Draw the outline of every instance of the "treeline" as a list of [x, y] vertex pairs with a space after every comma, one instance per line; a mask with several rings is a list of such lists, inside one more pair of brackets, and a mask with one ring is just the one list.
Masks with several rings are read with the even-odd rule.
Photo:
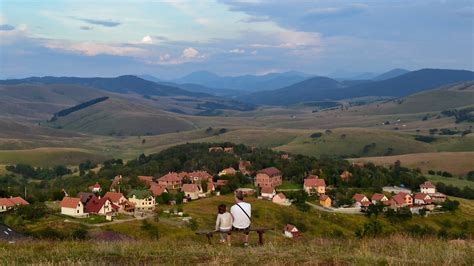
[[90, 100], [79, 104], [69, 108], [65, 109], [62, 110], [54, 114], [50, 121], [54, 121], [57, 120], [58, 117], [62, 117], [74, 112], [75, 112], [93, 105], [104, 101], [110, 98], [105, 96], [103, 97], [101, 97]]
[[460, 123], [465, 121], [468, 122], [474, 122], [474, 116], [473, 111], [474, 113], [474, 107], [466, 107], [468, 108], [461, 109], [457, 109], [445, 110], [440, 113], [444, 115], [450, 117], [454, 116], [456, 120], [456, 123]]
[[10, 165], [6, 166], [6, 170], [14, 173], [19, 174], [26, 178], [33, 179], [51, 179], [60, 176], [64, 176], [73, 172], [64, 165], [59, 165], [52, 168], [48, 168], [34, 167], [30, 165], [24, 164], [18, 164], [16, 165]]

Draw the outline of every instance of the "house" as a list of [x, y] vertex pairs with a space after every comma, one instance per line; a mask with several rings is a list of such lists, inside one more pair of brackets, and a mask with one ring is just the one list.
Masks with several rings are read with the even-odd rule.
[[29, 202], [28, 202], [21, 197], [17, 196], [19, 197], [11, 197], [7, 199], [14, 203], [15, 206], [24, 205], [29, 205]]
[[289, 159], [289, 155], [287, 154], [281, 154], [280, 157], [282, 160], [288, 160]]
[[421, 193], [428, 194], [432, 194], [436, 193], [436, 186], [429, 181], [427, 181], [422, 184], [420, 184], [420, 189]]
[[15, 207], [15, 203], [14, 203], [7, 198], [0, 198], [0, 212], [5, 212], [10, 210], [14, 208]]
[[149, 186], [150, 186], [153, 181], [153, 176], [138, 176], [139, 181]]
[[291, 203], [282, 192], [280, 192], [273, 197], [272, 202], [281, 205], [291, 205]]
[[304, 188], [305, 192], [309, 195], [311, 195], [315, 193], [321, 194], [325, 194], [326, 190], [326, 184], [324, 179], [319, 179], [318, 176], [309, 176], [309, 178], [305, 179], [304, 180]]
[[433, 202], [430, 196], [430, 195], [420, 192], [416, 193], [415, 192], [414, 199], [414, 204], [417, 205], [424, 205], [431, 204]]
[[222, 179], [218, 179], [216, 182], [216, 186], [219, 187], [221, 187], [227, 185], [229, 180]]
[[222, 176], [227, 175], [229, 176], [234, 175], [238, 172], [232, 167], [229, 167], [224, 169], [218, 173], [218, 176]]
[[319, 201], [320, 205], [326, 208], [327, 208], [331, 207], [332, 203], [332, 201], [330, 197], [324, 194], [322, 194], [321, 196], [320, 194]]
[[202, 181], [206, 180], [209, 182], [210, 178], [212, 181], [212, 176], [206, 171], [195, 171], [187, 173], [186, 172], [186, 177], [187, 177], [194, 183], [199, 183], [199, 185]]
[[275, 191], [274, 187], [266, 186], [268, 187], [262, 187], [260, 193], [261, 191], [261, 197], [265, 199], [271, 200], [276, 195], [276, 191]]
[[215, 191], [216, 186], [215, 185], [212, 179], [212, 178], [208, 180], [207, 187], [207, 191], [208, 193], [211, 192]]
[[297, 239], [299, 239], [301, 236], [300, 232], [295, 226], [291, 224], [288, 224], [284, 227], [283, 232], [284, 236], [288, 238]]
[[128, 201], [122, 193], [114, 192], [107, 192], [104, 196], [104, 198], [108, 198], [111, 202], [113, 204], [119, 207], [118, 211], [121, 212], [125, 212], [125, 207], [127, 202], [128, 204]]
[[74, 217], [84, 217], [88, 215], [85, 211], [84, 204], [82, 203], [80, 198], [68, 197], [64, 197], [61, 202], [60, 204], [61, 210], [61, 214]]
[[136, 211], [153, 211], [155, 207], [155, 199], [152, 194], [151, 191], [147, 190], [133, 190], [129, 192], [128, 197], [128, 201], [134, 205]]
[[377, 204], [379, 202], [383, 202], [388, 201], [387, 195], [386, 197], [384, 194], [379, 193], [375, 193], [374, 195], [373, 193], [371, 200], [373, 204]]
[[239, 170], [243, 175], [248, 176], [252, 175], [252, 171], [248, 170], [248, 166], [249, 167], [251, 166], [251, 162], [249, 161], [240, 161], [239, 164]]
[[270, 186], [271, 187], [275, 187], [282, 184], [282, 174], [280, 170], [274, 167], [269, 167], [271, 168], [266, 168], [259, 171], [257, 173], [255, 180], [255, 185], [261, 187], [266, 187]]
[[445, 194], [439, 192], [435, 192], [437, 193], [430, 194], [431, 200], [432, 198], [433, 203], [440, 203], [445, 202], [447, 197], [446, 196]]
[[95, 184], [88, 187], [91, 192], [95, 193], [99, 193], [103, 190], [102, 189], [100, 184], [96, 182]]
[[86, 205], [89, 200], [93, 197], [95, 197], [95, 194], [86, 192], [80, 192], [77, 194], [77, 198], [81, 198], [80, 199], [84, 206]]
[[363, 194], [358, 193], [354, 194], [352, 198], [355, 202], [355, 206], [358, 207], [365, 208], [372, 204], [369, 200], [364, 194]]
[[405, 192], [403, 193], [411, 194], [412, 192], [411, 190], [403, 187], [393, 186], [386, 186], [382, 188], [383, 192], [393, 193], [394, 194], [398, 194], [400, 192]]
[[225, 150], [221, 147], [210, 147], [209, 150], [209, 152], [220, 152]]
[[150, 187], [150, 191], [151, 191], [154, 197], [158, 197], [159, 196], [163, 193], [168, 193], [168, 189], [164, 186], [158, 184], [154, 182], [153, 182]]
[[183, 184], [181, 190], [189, 200], [195, 200], [199, 198], [199, 195], [203, 193], [202, 187], [197, 184]]
[[254, 195], [256, 191], [254, 190], [256, 189], [248, 188], [239, 188], [235, 190], [235, 192], [239, 192], [243, 194], [245, 196], [249, 196]]
[[350, 173], [350, 172], [346, 170], [347, 171], [343, 171], [340, 175], [341, 179], [346, 182], [352, 177], [352, 173]]
[[94, 214], [103, 215], [105, 216], [109, 213], [117, 212], [119, 210], [119, 206], [116, 205], [112, 203], [110, 199], [106, 197], [101, 198], [95, 197], [94, 197], [89, 200], [85, 206], [85, 212]]
[[158, 179], [158, 183], [159, 185], [167, 187], [169, 189], [180, 189], [182, 184], [182, 177], [179, 176], [178, 173], [174, 172], [171, 172], [159, 178]]
[[403, 192], [399, 192], [398, 194], [392, 197], [392, 199], [394, 202], [394, 206], [397, 207], [403, 207], [413, 205], [413, 199], [410, 194], [405, 193]]
[[402, 192], [398, 193], [398, 194], [403, 196], [404, 200], [406, 205], [413, 205], [413, 198], [410, 194]]

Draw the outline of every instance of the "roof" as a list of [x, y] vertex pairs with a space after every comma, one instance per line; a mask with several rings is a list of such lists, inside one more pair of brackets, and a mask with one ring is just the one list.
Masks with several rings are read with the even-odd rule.
[[12, 197], [8, 199], [13, 202], [16, 205], [29, 205], [29, 203], [21, 197]]
[[419, 192], [415, 194], [414, 197], [416, 199], [425, 200], [428, 196], [428, 199], [431, 199], [431, 197], [427, 194]]
[[218, 179], [216, 182], [217, 186], [223, 186], [227, 184], [228, 184], [228, 180], [222, 179]]
[[420, 184], [420, 188], [436, 188], [435, 185], [434, 185], [429, 181], [427, 181], [422, 184]]
[[119, 202], [119, 200], [123, 197], [125, 196], [121, 193], [117, 192], [107, 192], [104, 196], [104, 197], [108, 197], [109, 198], [111, 202], [116, 203], [114, 202]]
[[68, 208], [73, 208], [75, 209], [81, 201], [81, 199], [79, 198], [68, 197], [64, 197], [61, 202], [60, 205], [61, 207]]
[[149, 183], [153, 182], [153, 176], [138, 176], [138, 179], [142, 182], [147, 184], [151, 184]]
[[247, 166], [251, 166], [251, 162], [249, 161], [240, 161], [239, 164], [239, 168], [246, 168]]
[[94, 188], [101, 188], [101, 185], [99, 183], [96, 183], [90, 187]]
[[363, 194], [357, 193], [353, 195], [352, 199], [353, 199], [357, 202], [362, 202], [363, 199], [367, 197]]
[[383, 194], [379, 193], [376, 193], [372, 195], [372, 200], [379, 201], [380, 201], [385, 197], [387, 197]]
[[0, 206], [12, 207], [15, 206], [15, 203], [10, 200], [11, 199], [5, 198], [0, 198]]
[[159, 178], [158, 181], [167, 182], [174, 182], [181, 181], [182, 178], [179, 177], [178, 173], [174, 172], [171, 172]]
[[274, 192], [275, 190], [274, 188], [270, 186], [265, 186], [267, 187], [262, 187], [261, 189], [261, 193], [270, 194]]
[[183, 184], [181, 189], [183, 192], [187, 192], [191, 193], [195, 192], [199, 192], [200, 189], [198, 185], [196, 184]]
[[291, 224], [287, 224], [284, 229], [284, 231], [293, 232], [298, 232], [298, 230], [295, 226]]
[[321, 200], [319, 201], [324, 201], [328, 199], [330, 199], [330, 197], [324, 194], [322, 195], [321, 195], [319, 199]]
[[275, 167], [268, 167], [270, 168], [261, 169], [261, 170], [257, 172], [260, 173], [266, 174], [270, 176], [277, 175], [281, 175], [281, 171]]
[[111, 202], [112, 208], [117, 209], [118, 209], [118, 205], [117, 207], [114, 203], [113, 205], [111, 201], [108, 197], [104, 197], [100, 199], [96, 197], [94, 197], [85, 205], [86, 212], [91, 213], [98, 213], [103, 206], [107, 201]]
[[224, 169], [220, 172], [225, 172], [227, 174], [235, 174], [237, 172], [236, 169], [233, 168], [233, 167], [229, 167]]
[[128, 197], [130, 198], [134, 196], [139, 199], [144, 199], [149, 197], [152, 196], [152, 192], [149, 190], [140, 190], [134, 189], [136, 190], [133, 190], [128, 193]]
[[325, 181], [324, 179], [314, 178], [307, 178], [309, 179], [304, 179], [304, 186], [307, 187], [325, 187], [326, 185]]
[[405, 201], [404, 196], [400, 193], [392, 197], [392, 200], [396, 203], [394, 204], [401, 205], [405, 203]]
[[278, 197], [284, 200], [285, 198], [286, 200], [286, 197], [284, 193], [281, 192], [279, 193], [274, 197]]
[[93, 193], [85, 192], [80, 192], [77, 194], [77, 198], [81, 198], [80, 199], [83, 204], [86, 204], [89, 199], [95, 196]]
[[156, 198], [156, 196], [160, 196], [162, 193], [166, 191], [166, 187], [158, 185], [158, 184], [155, 183], [151, 185], [150, 190], [153, 194]]
[[187, 176], [192, 177], [200, 177], [202, 179], [208, 179], [213, 177], [206, 171], [192, 171], [194, 172], [190, 172], [186, 174]]

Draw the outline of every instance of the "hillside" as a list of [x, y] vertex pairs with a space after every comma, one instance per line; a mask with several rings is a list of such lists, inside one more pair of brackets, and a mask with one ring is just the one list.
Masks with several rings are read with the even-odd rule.
[[176, 95], [200, 97], [204, 96], [208, 96], [207, 94], [192, 92], [178, 88], [159, 84], [130, 75], [126, 75], [113, 78], [89, 78], [67, 77], [34, 77], [22, 79], [1, 80], [0, 84], [10, 85], [27, 84], [71, 84], [94, 88], [106, 91], [118, 93], [134, 93], [142, 95], [171, 96]]
[[401, 69], [397, 68], [398, 69], [393, 69], [384, 73], [381, 74], [373, 78], [373, 80], [379, 81], [388, 79], [393, 78], [407, 73], [411, 71], [409, 71], [405, 69]]
[[266, 91], [254, 93], [240, 98], [241, 99], [256, 104], [279, 105], [284, 105], [295, 104], [301, 102], [348, 99], [361, 97], [376, 96], [401, 97], [453, 83], [469, 81], [474, 80], [474, 72], [461, 70], [422, 69], [384, 80], [369, 82], [363, 82], [359, 84], [351, 85], [328, 78], [316, 77], [287, 87], [272, 91]]
[[136, 136], [141, 135], [152, 135], [189, 130], [193, 128], [193, 124], [185, 119], [178, 116], [178, 115], [158, 110], [154, 108], [129, 101], [125, 101], [120, 99], [111, 99], [101, 102], [84, 109], [82, 109], [65, 116], [59, 117], [54, 121], [49, 122], [46, 124], [52, 127], [70, 131], [101, 135], [122, 136], [132, 135]]

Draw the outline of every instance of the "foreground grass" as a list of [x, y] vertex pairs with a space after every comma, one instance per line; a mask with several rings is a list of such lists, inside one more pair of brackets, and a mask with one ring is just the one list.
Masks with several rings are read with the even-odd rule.
[[201, 242], [186, 240], [169, 242], [165, 241], [99, 242], [86, 241], [82, 242], [65, 241], [61, 242], [45, 241], [26, 242], [13, 244], [0, 243], [0, 263], [7, 265], [18, 264], [32, 264], [59, 263], [128, 264], [138, 265], [162, 263], [169, 264], [201, 263], [210, 264], [292, 264], [345, 263], [365, 265], [382, 264], [435, 264], [439, 265], [454, 264], [472, 265], [474, 261], [474, 242], [451, 242], [435, 239], [415, 239], [398, 236], [384, 239], [350, 240], [318, 239], [295, 241], [272, 242], [262, 246], [252, 246], [248, 248], [236, 247], [229, 247], [216, 244], [208, 247]]

